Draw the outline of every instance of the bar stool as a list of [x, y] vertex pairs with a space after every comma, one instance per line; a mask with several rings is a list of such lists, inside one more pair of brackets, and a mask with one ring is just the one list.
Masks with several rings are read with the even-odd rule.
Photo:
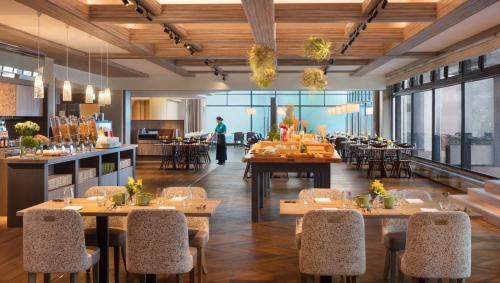
[[318, 210], [313, 210], [308, 212], [304, 215], [301, 245], [299, 252], [299, 268], [301, 275], [301, 281], [306, 282], [314, 276], [341, 276], [346, 277], [347, 282], [355, 283], [360, 275], [364, 274], [366, 269], [365, 246], [365, 236], [363, 215], [355, 210], [338, 210], [334, 211]]
[[[397, 252], [405, 250], [406, 235], [408, 220], [406, 219], [383, 219], [381, 232], [382, 234], [382, 241], [386, 250], [383, 278], [385, 279], [389, 278], [391, 283], [396, 282], [397, 264]], [[420, 199], [424, 201], [429, 201], [433, 199], [428, 192], [422, 190], [406, 189], [404, 190], [388, 190], [389, 194], [398, 199], [412, 198], [416, 199]]]
[[[202, 282], [203, 273], [207, 274], [206, 257], [205, 249], [209, 239], [209, 218], [205, 217], [187, 217], [187, 221], [189, 236], [189, 246], [197, 248], [198, 260], [197, 264], [202, 268], [198, 268], [198, 282]], [[193, 199], [207, 199], [207, 194], [205, 189], [201, 187], [167, 187], [165, 194], [165, 198], [172, 198], [176, 196], [186, 196], [190, 193]]]
[[465, 282], [464, 279], [470, 277], [471, 271], [471, 226], [469, 217], [466, 213], [458, 211], [447, 211], [445, 212], [420, 212], [413, 215], [409, 218], [406, 246], [406, 250], [401, 257], [400, 272], [399, 282], [403, 282], [405, 275], [413, 278], [424, 279], [450, 279], [454, 281]]
[[[300, 191], [298, 196], [298, 200], [302, 200], [309, 199], [311, 200], [315, 198], [329, 198], [332, 200], [336, 200], [341, 199], [342, 195], [342, 191], [337, 189], [325, 189], [311, 188], [309, 189], [304, 189]], [[303, 218], [301, 217], [296, 219], [296, 224], [295, 237], [296, 245], [297, 249], [300, 249], [300, 245], [302, 232]]]
[[45, 282], [50, 282], [50, 273], [69, 273], [71, 283], [76, 282], [78, 272], [89, 270], [92, 266], [93, 276], [93, 282], [98, 282], [98, 265], [100, 256], [100, 252], [98, 248], [86, 248], [85, 243], [83, 220], [79, 213], [73, 210], [51, 209], [42, 209], [34, 208], [26, 211], [23, 218], [24, 227], [23, 230], [23, 258], [24, 268], [28, 273], [28, 283], [35, 283], [37, 273], [43, 273]]
[[[126, 253], [126, 217], [109, 217], [109, 247], [113, 247], [114, 257], [114, 282], [119, 283], [120, 267], [120, 249], [121, 251], [123, 263], [126, 269], [125, 253]], [[85, 230], [85, 240], [88, 246], [98, 246], [95, 217], [85, 216], [87, 217], [83, 217]], [[93, 197], [98, 197], [99, 191], [106, 191], [106, 195], [113, 195], [119, 193], [126, 193], [127, 191], [125, 187], [117, 186], [94, 186], [87, 190], [84, 195], [86, 198]]]
[[180, 211], [167, 209], [134, 209], [128, 214], [127, 235], [127, 264], [129, 272], [136, 274], [145, 275], [147, 283], [155, 283], [157, 274], [172, 274], [176, 276], [176, 283], [182, 282], [182, 274], [189, 273], [190, 282], [194, 283], [195, 275], [197, 266], [195, 265], [197, 254], [196, 249], [189, 247], [187, 222], [184, 214]]

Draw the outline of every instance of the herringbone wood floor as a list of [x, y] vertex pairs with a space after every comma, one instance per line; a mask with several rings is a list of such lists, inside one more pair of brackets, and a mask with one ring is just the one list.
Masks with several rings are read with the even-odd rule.
[[[159, 164], [154, 162], [143, 162], [138, 167], [138, 176], [144, 178], [146, 190], [153, 192], [158, 187], [185, 185], [201, 186], [207, 189], [209, 197], [222, 199], [223, 203], [211, 221], [211, 235], [207, 252], [209, 273], [205, 278], [205, 282], [299, 282], [297, 250], [294, 245], [294, 219], [279, 217], [278, 200], [285, 198], [295, 199], [300, 189], [310, 187], [312, 180], [296, 178], [291, 174], [289, 179], [274, 179], [272, 183], [273, 195], [266, 201], [262, 223], [252, 224], [250, 220], [250, 189], [248, 181], [243, 181], [241, 177], [245, 166], [239, 162], [242, 152], [230, 148], [230, 161], [220, 168], [214, 165], [200, 172], [169, 171], [165, 172], [158, 171]], [[472, 276], [468, 282], [500, 282], [500, 229], [479, 220], [474, 220], [472, 236], [473, 247]], [[0, 282], [26, 282], [27, 276], [22, 267], [22, 230], [0, 228]], [[384, 254], [379, 235], [380, 227], [377, 220], [366, 221], [366, 239], [367, 271], [360, 282], [383, 282], [382, 277]], [[364, 174], [344, 164], [335, 164], [332, 169], [332, 187], [355, 191], [365, 191], [369, 183]], [[443, 191], [458, 192], [421, 178], [409, 179], [383, 179], [387, 188], [419, 188], [427, 190], [437, 197]], [[52, 282], [69, 282], [68, 276], [55, 276]], [[169, 278], [161, 277], [159, 282], [170, 282]], [[122, 283], [127, 279], [122, 273]], [[79, 277], [83, 282], [84, 274]]]

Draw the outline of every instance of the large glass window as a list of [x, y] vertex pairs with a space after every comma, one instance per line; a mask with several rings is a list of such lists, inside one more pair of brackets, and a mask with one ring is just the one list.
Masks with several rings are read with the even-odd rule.
[[411, 95], [401, 96], [401, 102], [400, 117], [401, 121], [400, 125], [401, 129], [401, 133], [400, 135], [402, 144], [403, 143], [412, 143], [411, 136]]
[[498, 136], [500, 123], [500, 111], [494, 109], [499, 109], [500, 105], [500, 92], [495, 93], [495, 80], [500, 81], [500, 77], [465, 83], [465, 146], [464, 166], [468, 169], [500, 178], [500, 136]]
[[461, 85], [454, 85], [448, 87], [436, 89], [435, 91], [436, 107], [436, 119], [435, 124], [436, 134], [439, 138], [440, 162], [455, 166], [461, 166], [461, 89]]
[[424, 158], [428, 159], [432, 159], [432, 91], [424, 91], [426, 92], [414, 93], [413, 96], [413, 109], [414, 113], [413, 118], [414, 119], [413, 124], [413, 142], [416, 146], [418, 156]]

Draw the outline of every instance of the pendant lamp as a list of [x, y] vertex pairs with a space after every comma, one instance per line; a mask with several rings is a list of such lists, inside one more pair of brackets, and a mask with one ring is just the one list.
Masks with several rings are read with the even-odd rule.
[[[90, 80], [90, 65], [91, 61], [90, 44], [90, 40], [89, 40], [88, 57], [88, 85], [86, 86], [85, 103], [93, 103], [95, 98], [94, 88], [93, 87]], [[92, 38], [91, 37], [90, 35], [89, 39]]]
[[35, 76], [34, 87], [34, 98], [43, 99], [44, 97], [44, 90], [43, 75], [40, 71], [40, 50], [39, 46], [40, 30], [40, 19], [41, 13], [38, 12], [37, 15], [37, 73], [38, 73], [36, 77]]
[[106, 87], [104, 91], [104, 104], [107, 105], [111, 105], [111, 92], [109, 86], [109, 53], [108, 46], [106, 43]]
[[64, 81], [63, 88], [63, 96], [62, 100], [65, 101], [72, 101], [72, 94], [71, 85], [69, 79], [69, 68], [68, 64], [69, 60], [68, 59], [69, 55], [68, 44], [68, 39], [69, 25], [66, 25], [66, 72], [66, 80]]

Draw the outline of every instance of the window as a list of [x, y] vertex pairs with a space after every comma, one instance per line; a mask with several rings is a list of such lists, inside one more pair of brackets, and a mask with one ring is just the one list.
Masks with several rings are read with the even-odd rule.
[[500, 113], [494, 110], [500, 106], [500, 92], [495, 93], [494, 82], [499, 79], [498, 77], [465, 83], [465, 145], [464, 168], [497, 177], [500, 177], [500, 137], [496, 136], [496, 129], [500, 124]]
[[404, 143], [410, 143], [412, 142], [411, 137], [411, 95], [401, 96], [401, 108], [400, 112], [401, 124], [401, 142]]
[[455, 85], [437, 89], [435, 90], [436, 108], [436, 118], [435, 123], [436, 135], [439, 139], [438, 146], [440, 153], [440, 162], [455, 166], [461, 166], [461, 85]]
[[432, 91], [424, 91], [426, 92], [414, 93], [413, 96], [413, 103], [414, 101], [413, 109], [414, 113], [413, 118], [413, 142], [416, 146], [417, 152], [417, 156], [427, 159], [432, 159]]
[[487, 54], [486, 55], [484, 67], [488, 67], [500, 64], [500, 48], [498, 48], [493, 51]]

